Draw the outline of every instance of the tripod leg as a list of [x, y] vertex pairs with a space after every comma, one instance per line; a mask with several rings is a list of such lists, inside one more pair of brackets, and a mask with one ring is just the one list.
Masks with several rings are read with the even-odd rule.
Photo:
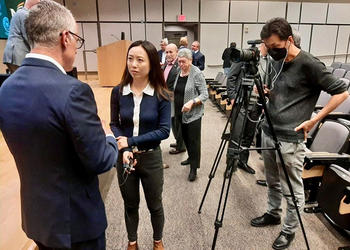
[[[216, 245], [217, 238], [219, 230], [222, 226], [222, 224], [226, 207], [229, 191], [229, 189], [231, 185], [232, 175], [234, 171], [233, 171], [238, 162], [238, 159], [235, 159], [233, 167], [232, 165], [227, 165], [227, 167], [226, 171], [228, 174], [228, 178], [224, 178], [223, 181], [219, 202], [216, 215], [215, 224], [214, 222], [215, 227], [215, 231], [212, 244], [212, 250], [214, 250]], [[223, 197], [224, 193], [225, 193], [224, 201], [223, 201]], [[228, 183], [226, 185], [226, 183], [228, 179]], [[221, 207], [222, 205], [222, 210], [221, 211]], [[223, 202], [223, 204], [222, 204], [222, 200]]]
[[208, 191], [212, 180], [215, 176], [219, 163], [225, 148], [227, 141], [223, 139], [222, 140], [217, 153], [212, 167], [209, 176], [209, 180], [206, 187], [204, 194], [202, 198], [198, 212], [200, 214], [203, 205]]

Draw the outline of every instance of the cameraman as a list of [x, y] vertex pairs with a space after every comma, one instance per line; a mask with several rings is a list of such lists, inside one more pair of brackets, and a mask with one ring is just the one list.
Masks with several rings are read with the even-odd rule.
[[[274, 69], [269, 76], [270, 80], [269, 99], [267, 107], [273, 127], [281, 146], [281, 152], [297, 202], [298, 208], [301, 212], [304, 204], [304, 191], [302, 179], [303, 163], [305, 155], [305, 146], [304, 141], [308, 133], [313, 126], [346, 99], [348, 95], [346, 84], [340, 80], [336, 79], [331, 73], [327, 72], [325, 65], [312, 55], [296, 47], [294, 42], [292, 28], [284, 18], [275, 18], [268, 21], [263, 27], [260, 35], [268, 50], [268, 54], [275, 60], [270, 64]], [[280, 161], [276, 150], [265, 150], [262, 152], [264, 161], [266, 178], [268, 186], [268, 210], [264, 215], [251, 220], [251, 225], [257, 227], [280, 224], [282, 195], [287, 199], [287, 212], [281, 232], [272, 245], [273, 249], [286, 249], [294, 238], [298, 225], [298, 218]], [[328, 92], [332, 97], [324, 108], [314, 117], [310, 119], [321, 90]], [[266, 121], [262, 124], [262, 141], [263, 147], [276, 147], [271, 135], [271, 131]]]
[[[242, 69], [244, 62], [240, 61], [239, 58], [240, 51], [232, 47], [231, 57], [233, 60], [228, 76], [227, 83], [227, 94], [233, 109], [232, 114], [234, 114], [239, 105], [236, 104], [243, 102], [238, 114], [236, 121], [234, 122], [232, 117], [230, 132], [231, 136], [229, 143], [227, 154], [227, 165], [235, 164], [233, 156], [229, 154], [230, 149], [236, 149], [239, 147], [234, 143], [238, 143], [240, 135], [242, 134], [241, 146], [249, 148], [253, 141], [257, 124], [261, 113], [261, 109], [257, 103], [257, 96], [254, 92], [250, 90], [250, 93], [244, 93], [248, 96], [250, 96], [250, 100], [242, 100], [242, 96], [238, 98], [240, 99], [236, 101], [239, 88], [242, 82], [242, 78], [245, 77], [245, 73]], [[255, 170], [248, 165], [249, 151], [245, 150], [240, 152], [237, 167], [251, 174], [255, 174]], [[243, 128], [243, 123], [246, 112], [248, 117], [247, 118], [245, 126]], [[233, 138], [234, 142], [231, 142]]]

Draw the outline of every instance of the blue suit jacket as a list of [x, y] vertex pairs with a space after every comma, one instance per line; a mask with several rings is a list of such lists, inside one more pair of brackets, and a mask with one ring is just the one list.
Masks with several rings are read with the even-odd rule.
[[15, 159], [21, 182], [21, 190], [22, 227], [29, 238], [40, 242], [49, 247], [62, 248], [70, 248], [71, 243], [85, 241], [99, 237], [105, 230], [107, 224], [104, 205], [100, 195], [97, 175], [109, 170], [117, 161], [117, 144], [113, 137], [106, 137], [99, 119], [92, 90], [88, 85], [62, 73], [55, 65], [47, 61], [27, 57], [20, 68], [6, 80], [0, 89], [0, 128], [9, 148]]
[[204, 70], [205, 66], [205, 56], [199, 51], [196, 53], [193, 52], [192, 55], [193, 59], [192, 57], [192, 64], [196, 66], [202, 71]]

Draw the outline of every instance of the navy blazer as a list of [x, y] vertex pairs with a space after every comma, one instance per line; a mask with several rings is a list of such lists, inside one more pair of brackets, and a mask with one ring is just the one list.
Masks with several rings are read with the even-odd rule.
[[125, 136], [129, 138], [127, 139], [129, 147], [137, 146], [138, 150], [144, 150], [153, 149], [160, 145], [161, 141], [169, 137], [171, 118], [171, 106], [170, 101], [157, 96], [155, 91], [153, 96], [143, 94], [142, 100], [140, 105], [139, 126], [139, 136], [133, 136], [134, 122], [133, 123], [134, 107], [133, 93], [126, 95], [122, 95], [119, 85], [113, 88], [111, 96], [111, 120], [110, 127], [116, 137], [121, 136]]
[[205, 66], [205, 57], [200, 51], [196, 52], [198, 53], [192, 52], [192, 64], [196, 66], [202, 71], [204, 70]]
[[85, 241], [99, 237], [105, 231], [107, 224], [104, 205], [99, 190], [99, 184], [97, 175], [107, 171], [115, 165], [118, 153], [116, 141], [113, 137], [106, 137], [99, 119], [93, 93], [90, 87], [74, 78], [64, 74], [51, 62], [33, 58], [26, 58], [20, 68], [6, 80], [0, 89], [0, 128], [10, 150], [14, 157], [20, 178], [21, 186], [20, 192], [21, 196], [22, 227], [28, 237], [49, 247], [58, 248], [71, 248], [71, 243]]

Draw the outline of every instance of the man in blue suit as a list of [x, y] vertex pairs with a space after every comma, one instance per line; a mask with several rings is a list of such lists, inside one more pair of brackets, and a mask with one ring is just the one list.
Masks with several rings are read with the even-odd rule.
[[0, 128], [8, 146], [15, 159], [21, 183], [21, 199], [22, 227], [28, 237], [34, 240], [41, 249], [73, 249], [96, 250], [105, 249], [105, 231], [107, 224], [104, 205], [99, 190], [99, 184], [97, 175], [107, 171], [115, 165], [118, 151], [116, 141], [110, 130], [101, 126], [92, 90], [88, 85], [69, 76], [64, 72], [72, 70], [77, 48], [82, 46], [84, 40], [78, 36], [76, 23], [70, 11], [54, 1], [42, 1], [30, 10], [26, 22], [27, 35], [34, 45], [33, 49], [25, 58], [21, 67], [5, 81], [0, 90]]
[[198, 41], [194, 41], [191, 46], [192, 54], [192, 64], [196, 66], [202, 71], [204, 70], [205, 66], [205, 56], [199, 51], [200, 47], [200, 45]]

